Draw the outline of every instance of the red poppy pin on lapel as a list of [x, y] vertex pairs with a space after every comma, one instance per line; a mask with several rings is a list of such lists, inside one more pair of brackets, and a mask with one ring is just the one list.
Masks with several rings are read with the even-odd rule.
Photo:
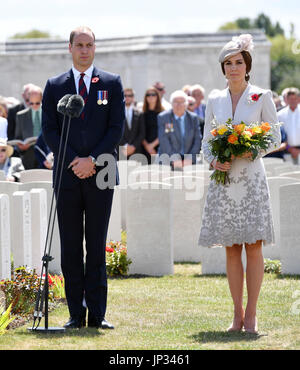
[[93, 83], [97, 83], [99, 81], [99, 77], [93, 77], [91, 81]]
[[262, 95], [262, 93], [258, 94], [254, 94], [248, 97], [248, 104], [253, 104], [251, 103], [257, 102]]

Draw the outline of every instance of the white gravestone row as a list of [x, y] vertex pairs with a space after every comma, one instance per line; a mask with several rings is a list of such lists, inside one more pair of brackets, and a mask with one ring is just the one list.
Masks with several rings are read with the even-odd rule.
[[280, 217], [281, 212], [280, 205], [280, 190], [281, 186], [294, 183], [300, 182], [300, 178], [299, 180], [288, 177], [279, 176], [277, 177], [268, 177], [267, 179], [270, 193], [270, 197], [272, 213], [274, 226], [275, 240], [275, 244], [271, 246], [267, 246], [264, 250], [264, 254], [265, 258], [276, 259], [281, 259], [281, 252], [285, 245], [281, 245], [281, 239], [280, 232], [281, 228]]
[[277, 162], [271, 163], [273, 162], [267, 162], [267, 164], [264, 160], [264, 165], [267, 175], [267, 176], [271, 177], [278, 176], [283, 173], [290, 172], [299, 171], [299, 166], [289, 163], [285, 162], [281, 163]]
[[10, 216], [9, 199], [8, 195], [4, 194], [0, 194], [0, 253], [0, 279], [10, 279], [11, 275], [11, 264], [10, 257], [11, 251], [10, 228]]
[[[39, 230], [43, 230], [47, 229], [48, 221], [50, 216], [51, 204], [52, 197], [53, 191], [52, 182], [44, 181], [40, 181], [38, 182], [31, 182], [20, 184], [20, 190], [30, 192], [34, 189], [42, 189], [46, 191], [46, 205], [42, 207], [44, 213], [46, 209], [46, 217], [44, 216], [44, 220], [40, 226], [39, 225]], [[50, 273], [61, 274], [61, 266], [60, 245], [59, 228], [58, 226], [57, 215], [55, 215], [55, 219], [52, 237], [52, 240], [50, 254], [54, 259], [49, 263], [49, 269]], [[52, 212], [54, 212], [55, 206], [55, 197], [52, 207]], [[38, 231], [37, 234], [44, 235], [46, 231]], [[45, 243], [42, 243], [43, 253], [45, 248]], [[36, 238], [44, 240], [42, 236]], [[50, 234], [48, 239], [50, 241]], [[46, 226], [44, 225], [46, 220]], [[52, 231], [52, 229], [49, 230]]]
[[[7, 260], [7, 251], [12, 254], [14, 267], [25, 266], [32, 269], [36, 269], [37, 273], [40, 273], [42, 265], [42, 259], [44, 252], [45, 243], [48, 219], [47, 193], [45, 189], [39, 187], [39, 183], [18, 184], [6, 182], [0, 182], [0, 191], [1, 197], [7, 199], [8, 206], [4, 208], [8, 210], [5, 214], [5, 218], [3, 218], [3, 204], [1, 208], [1, 261], [5, 254]], [[1, 269], [1, 276], [7, 276], [7, 270]], [[60, 265], [60, 256], [58, 262]]]
[[300, 213], [300, 184], [299, 183], [286, 185], [280, 187], [280, 234], [281, 252], [282, 274], [300, 274], [300, 229], [299, 225]]

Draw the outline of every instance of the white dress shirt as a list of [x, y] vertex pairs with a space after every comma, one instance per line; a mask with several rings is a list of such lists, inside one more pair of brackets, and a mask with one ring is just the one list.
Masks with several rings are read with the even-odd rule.
[[132, 123], [133, 111], [133, 105], [128, 106], [130, 107], [125, 106], [125, 110], [127, 123], [130, 130], [131, 130]]
[[7, 138], [7, 130], [8, 122], [6, 118], [2, 117], [0, 117], [0, 137], [3, 138]]
[[[87, 90], [87, 93], [89, 93], [90, 85], [93, 71], [94, 67], [92, 64], [86, 71], [84, 71], [85, 74], [84, 78], [84, 82], [86, 86]], [[83, 72], [79, 72], [74, 66], [72, 66], [72, 70], [74, 75], [75, 84], [77, 93], [78, 95], [79, 89], [79, 81], [81, 76], [79, 75]]]
[[283, 122], [283, 127], [287, 135], [287, 139], [288, 145], [293, 146], [300, 146], [300, 106], [298, 105], [296, 109], [292, 111], [289, 106], [284, 108], [278, 112], [278, 115], [279, 121]]

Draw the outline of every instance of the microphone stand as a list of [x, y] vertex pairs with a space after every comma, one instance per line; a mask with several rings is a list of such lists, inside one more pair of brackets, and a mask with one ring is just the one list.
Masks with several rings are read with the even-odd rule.
[[[42, 259], [43, 262], [42, 267], [35, 307], [33, 325], [28, 330], [33, 332], [52, 333], [63, 333], [67, 329], [58, 327], [48, 327], [49, 292], [48, 267], [53, 258], [50, 254], [56, 215], [57, 209], [57, 204], [60, 192], [62, 174], [65, 158], [70, 126], [71, 116], [69, 116], [66, 132], [64, 147], [63, 146], [63, 137], [64, 137], [66, 113], [65, 112], [62, 127], [62, 132], [59, 145], [57, 173], [56, 171], [54, 182], [54, 187], [52, 195], [50, 212], [49, 217], [43, 258]], [[45, 302], [45, 328], [39, 327], [43, 314], [43, 310], [44, 300]], [[54, 212], [53, 212], [53, 206], [55, 193], [55, 189], [57, 192], [57, 197]], [[45, 271], [45, 278], [42, 290], [42, 282], [44, 269]], [[63, 147], [62, 159], [60, 160], [62, 149]], [[50, 240], [48, 244], [49, 235], [50, 231]], [[58, 171], [60, 168], [59, 177], [58, 176]], [[51, 233], [50, 230], [50, 224], [51, 226]], [[53, 220], [51, 220], [53, 214]]]

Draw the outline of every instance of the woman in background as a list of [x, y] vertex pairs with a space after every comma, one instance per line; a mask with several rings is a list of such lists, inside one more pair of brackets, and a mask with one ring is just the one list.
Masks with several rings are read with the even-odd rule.
[[160, 96], [158, 91], [155, 87], [151, 87], [146, 90], [144, 98], [143, 107], [143, 112], [145, 128], [145, 138], [142, 143], [142, 150], [143, 154], [147, 157], [148, 164], [151, 164], [151, 155], [157, 154], [157, 150], [159, 145], [157, 117], [164, 109], [162, 106]]

